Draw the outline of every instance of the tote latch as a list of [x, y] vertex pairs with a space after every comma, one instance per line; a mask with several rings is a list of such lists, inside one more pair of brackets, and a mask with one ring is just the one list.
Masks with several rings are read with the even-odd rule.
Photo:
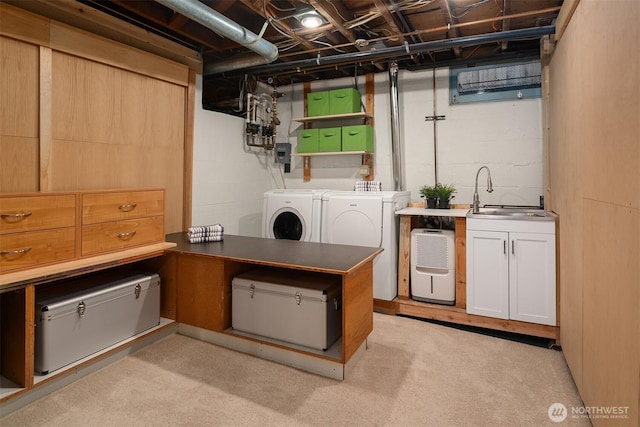
[[297, 306], [300, 306], [301, 304], [301, 300], [302, 296], [300, 292], [298, 290], [295, 295], [295, 298]]
[[86, 306], [85, 302], [83, 301], [82, 301], [78, 304], [77, 308], [77, 312], [80, 318], [83, 318], [85, 314]]

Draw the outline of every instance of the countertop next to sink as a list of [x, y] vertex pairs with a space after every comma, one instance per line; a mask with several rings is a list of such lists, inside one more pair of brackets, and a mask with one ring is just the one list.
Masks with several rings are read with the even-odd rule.
[[453, 217], [465, 217], [470, 208], [456, 209], [428, 209], [417, 207], [408, 207], [395, 211], [396, 215], [419, 216], [430, 216]]

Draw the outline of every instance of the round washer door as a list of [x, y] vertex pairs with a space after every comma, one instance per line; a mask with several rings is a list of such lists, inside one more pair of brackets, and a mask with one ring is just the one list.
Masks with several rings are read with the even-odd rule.
[[304, 220], [297, 210], [290, 208], [282, 208], [275, 212], [270, 221], [270, 237], [278, 239], [299, 240], [304, 240], [306, 233], [306, 228]]

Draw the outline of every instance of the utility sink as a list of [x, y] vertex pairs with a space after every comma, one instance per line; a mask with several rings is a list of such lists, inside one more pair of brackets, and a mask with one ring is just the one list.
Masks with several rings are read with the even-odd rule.
[[540, 209], [518, 208], [480, 208], [479, 213], [473, 213], [471, 208], [466, 215], [467, 218], [505, 219], [532, 220], [540, 220], [555, 221], [555, 215]]

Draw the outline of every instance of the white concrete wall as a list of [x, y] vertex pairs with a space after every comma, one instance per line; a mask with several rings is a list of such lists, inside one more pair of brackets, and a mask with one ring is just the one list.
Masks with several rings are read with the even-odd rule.
[[[436, 122], [438, 181], [454, 185], [457, 189], [453, 203], [471, 204], [476, 171], [483, 165], [490, 166], [495, 192], [487, 194], [485, 171], [481, 172], [479, 186], [480, 204], [505, 204], [538, 205], [543, 191], [542, 134], [541, 99], [525, 99], [514, 101], [497, 101], [449, 106], [448, 69], [438, 69], [436, 73], [436, 115], [446, 115], [446, 120]], [[244, 120], [233, 116], [202, 110], [201, 105], [201, 77], [197, 81], [193, 188], [193, 224], [223, 223], [226, 233], [261, 236], [261, 224], [263, 193], [271, 188], [322, 188], [350, 190], [359, 178], [360, 155], [312, 157], [311, 181], [303, 182], [302, 158], [293, 156], [290, 173], [283, 175], [281, 166], [274, 163], [272, 153], [245, 149], [243, 143]], [[421, 201], [418, 191], [422, 185], [434, 183], [434, 123], [425, 121], [425, 116], [434, 114], [433, 70], [419, 72], [399, 71], [399, 97], [403, 166], [405, 189], [412, 192], [412, 201]], [[393, 190], [388, 73], [375, 74], [375, 179], [382, 181], [384, 190]], [[277, 129], [277, 142], [292, 142], [292, 152], [296, 152], [297, 132], [303, 125], [290, 119], [302, 117], [304, 109], [303, 85], [297, 84], [277, 89], [285, 95], [278, 99], [278, 113], [282, 123]], [[312, 91], [343, 87], [354, 87], [354, 77], [312, 83]], [[360, 92], [365, 94], [365, 77], [359, 76], [357, 81]], [[345, 123], [336, 122], [335, 127]]]
[[259, 149], [245, 150], [243, 135], [244, 119], [202, 109], [202, 78], [198, 75], [196, 83], [196, 97], [194, 143], [192, 211], [192, 225], [222, 224], [226, 234], [235, 234], [260, 237], [262, 233], [262, 205], [264, 192], [276, 187], [275, 179], [281, 180], [277, 170], [268, 165], [273, 163], [273, 157]]
[[[418, 190], [422, 185], [434, 183], [434, 123], [425, 121], [425, 115], [445, 115], [447, 119], [436, 122], [438, 181], [454, 185], [457, 189], [453, 203], [472, 203], [475, 175], [480, 166], [487, 165], [491, 170], [494, 187], [494, 193], [486, 193], [486, 173], [481, 171], [479, 189], [481, 203], [496, 204], [538, 205], [543, 188], [542, 147], [542, 111], [540, 99], [528, 99], [449, 105], [448, 69], [440, 69], [435, 72], [436, 88], [436, 111], [434, 112], [433, 70], [417, 72], [399, 71], [399, 100], [404, 182], [406, 190], [411, 191], [413, 201], [420, 201]], [[359, 156], [340, 157], [312, 157], [311, 182], [302, 182], [302, 160], [298, 158], [285, 180], [287, 188], [322, 188], [351, 189], [358, 178]], [[375, 179], [383, 181], [383, 190], [394, 190], [391, 150], [389, 79], [386, 73], [375, 74]], [[288, 129], [291, 115], [289, 108], [293, 109], [293, 117], [303, 117], [302, 84], [279, 89], [287, 94], [279, 103], [283, 128]], [[353, 77], [312, 83], [312, 90], [323, 90], [339, 87], [353, 87]], [[294, 121], [289, 137], [294, 153], [297, 140], [296, 131], [303, 126]], [[364, 95], [364, 77], [358, 77], [358, 87]], [[293, 105], [287, 105], [293, 91]]]

